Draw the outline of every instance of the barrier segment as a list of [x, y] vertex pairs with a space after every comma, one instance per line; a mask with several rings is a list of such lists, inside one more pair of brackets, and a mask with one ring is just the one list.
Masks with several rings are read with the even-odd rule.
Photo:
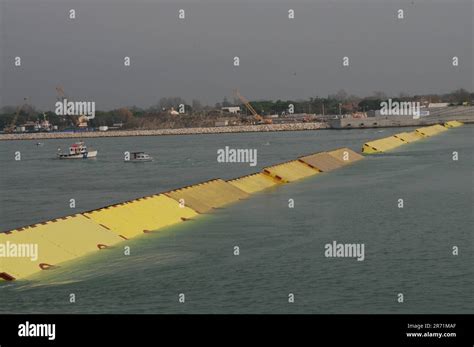
[[9, 256], [0, 258], [0, 273], [7, 274], [0, 277], [8, 280], [8, 275], [16, 279], [25, 277], [57, 265], [61, 263], [116, 244], [123, 240], [110, 231], [81, 215], [73, 215], [67, 217], [29, 226], [24, 228], [14, 230], [0, 234], [0, 243], [13, 247], [29, 247], [25, 245], [37, 247], [37, 259], [33, 260], [29, 257], [13, 257]]
[[256, 174], [252, 174], [228, 181], [228, 183], [249, 194], [255, 193], [279, 184], [280, 182], [272, 177], [262, 173], [258, 173]]
[[341, 163], [345, 165], [351, 164], [360, 160], [364, 159], [364, 156], [363, 156], [356, 152], [346, 147], [344, 147], [332, 151], [326, 152], [330, 155], [336, 159]]
[[436, 135], [440, 133], [448, 130], [447, 128], [438, 124], [434, 125], [416, 129], [415, 131], [419, 134], [424, 137], [428, 137]]
[[406, 143], [402, 140], [394, 136], [389, 137], [380, 139], [368, 142], [364, 144], [362, 148], [362, 152], [368, 154], [385, 152], [394, 149]]
[[407, 143], [415, 142], [421, 140], [423, 137], [415, 131], [411, 132], [405, 132], [397, 134], [394, 135], [394, 137], [398, 138], [403, 141]]
[[109, 206], [85, 213], [82, 214], [99, 224], [116, 233], [124, 239], [126, 239], [137, 236], [143, 233], [143, 230], [133, 222], [133, 217], [130, 213], [125, 203], [121, 203], [115, 205]]
[[456, 120], [452, 121], [449, 121], [443, 124], [447, 128], [453, 128], [462, 126], [465, 123], [460, 122]]
[[290, 161], [285, 163], [272, 166], [264, 168], [262, 172], [274, 178], [283, 183], [287, 183], [321, 173], [316, 169], [311, 167], [305, 163], [296, 160], [294, 161]]
[[49, 241], [37, 236], [17, 230], [12, 230], [10, 234], [0, 234], [0, 241], [6, 248], [11, 249], [14, 247], [25, 247], [25, 252], [27, 247], [37, 247], [38, 257], [36, 260], [26, 256], [21, 257], [17, 256], [14, 257], [10, 255], [0, 258], [0, 273], [2, 279], [20, 279], [41, 271], [46, 268], [63, 262], [75, 258], [73, 254], [62, 249]]
[[140, 235], [146, 232], [155, 230], [181, 222], [186, 219], [190, 219], [198, 214], [187, 206], [180, 207], [178, 202], [162, 194], [134, 200], [92, 211], [84, 213], [84, 215], [99, 224], [105, 227], [126, 239]]
[[141, 232], [146, 232], [155, 230], [178, 223], [186, 219], [190, 219], [198, 214], [194, 211], [185, 207], [180, 207], [176, 201], [164, 195], [152, 195], [154, 196], [145, 197], [126, 202], [126, 207], [130, 216], [128, 219], [133, 221], [134, 224], [137, 225]]
[[[14, 279], [26, 277], [50, 267], [71, 259], [76, 258], [73, 254], [61, 248], [38, 235], [33, 229], [27, 228], [21, 230], [17, 229], [10, 231], [9, 234], [4, 233], [0, 234], [0, 242], [8, 249], [23, 247], [26, 253], [26, 247], [36, 247], [38, 254], [36, 260], [26, 256], [16, 256], [10, 255], [0, 258], [0, 271], [3, 279], [8, 279], [5, 277], [10, 276]], [[34, 251], [31, 248], [30, 252]]]
[[169, 197], [179, 202], [180, 201], [184, 202], [184, 205], [189, 207], [199, 213], [205, 213], [210, 211], [214, 208], [217, 208], [248, 197], [248, 193], [221, 179], [216, 179], [164, 193]]
[[300, 157], [299, 161], [303, 162], [320, 171], [324, 172], [331, 171], [341, 167], [345, 165], [333, 156], [326, 152], [318, 153], [306, 156]]
[[36, 227], [36, 229], [42, 237], [77, 256], [81, 256], [95, 250], [115, 245], [123, 240], [114, 233], [100, 225], [80, 214], [66, 217], [50, 221]]

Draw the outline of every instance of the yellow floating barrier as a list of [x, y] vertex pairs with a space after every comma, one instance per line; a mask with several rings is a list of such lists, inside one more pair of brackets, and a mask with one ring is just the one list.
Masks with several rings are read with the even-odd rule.
[[126, 239], [151, 231], [175, 224], [191, 218], [198, 214], [187, 206], [180, 207], [179, 203], [167, 196], [161, 194], [142, 198], [96, 210], [84, 213], [85, 216], [116, 233]]
[[36, 245], [38, 249], [37, 258], [33, 260], [25, 257], [5, 257], [0, 253], [0, 279], [9, 280], [26, 277], [42, 270], [50, 269], [66, 261], [71, 260], [96, 250], [113, 246], [119, 242], [142, 234], [184, 221], [211, 210], [248, 197], [252, 193], [283, 183], [290, 182], [320, 173], [322, 171], [329, 171], [364, 158], [346, 147], [332, 151], [314, 154], [295, 160], [265, 168], [262, 172], [227, 181], [217, 179], [156, 195], [149, 196], [58, 219], [13, 230], [6, 233], [0, 233], [0, 251], [4, 252], [4, 245], [15, 244]]
[[342, 162], [334, 157], [334, 156], [330, 154], [325, 152], [320, 152], [322, 153], [318, 153], [306, 156], [300, 157], [299, 161], [303, 162], [320, 171], [324, 172], [331, 171], [341, 167], [345, 165]]
[[395, 137], [407, 143], [415, 142], [423, 138], [421, 135], [414, 131], [412, 132], [405, 132], [393, 135]]
[[362, 159], [364, 159], [364, 156], [360, 155], [360, 154], [346, 147], [345, 147], [343, 148], [342, 148], [327, 152], [330, 155], [336, 159], [344, 165], [351, 164]]
[[258, 173], [256, 174], [252, 174], [228, 181], [228, 183], [249, 194], [255, 193], [257, 192], [276, 185], [281, 183], [272, 177], [262, 173]]
[[[115, 245], [122, 240], [119, 236], [81, 215], [75, 215], [53, 220], [0, 234], [0, 243], [9, 249], [18, 249], [23, 246], [23, 251], [27, 253], [28, 247], [36, 247], [36, 259], [24, 256], [20, 257], [11, 255], [0, 258], [0, 276], [7, 280], [9, 276], [15, 279], [22, 278], [43, 270], [56, 266], [61, 263], [84, 255], [97, 250]], [[30, 256], [33, 250], [30, 248]]]
[[368, 154], [385, 152], [393, 149], [405, 144], [405, 142], [399, 138], [398, 138], [394, 136], [390, 136], [390, 137], [380, 139], [368, 142], [363, 145], [362, 152]]
[[231, 184], [220, 179], [217, 179], [209, 181], [164, 193], [176, 201], [184, 203], [184, 205], [189, 207], [199, 213], [205, 213], [211, 210], [248, 197], [248, 194], [244, 191]]
[[452, 121], [449, 121], [443, 124], [447, 128], [453, 128], [462, 126], [465, 123], [460, 122], [456, 120]]
[[419, 134], [424, 137], [428, 137], [439, 134], [440, 133], [448, 130], [447, 128], [438, 124], [430, 126], [429, 126], [417, 129], [415, 131]]
[[274, 178], [283, 183], [293, 182], [293, 181], [308, 177], [320, 173], [320, 171], [302, 162], [296, 160], [294, 161], [290, 161], [285, 163], [272, 166], [264, 168], [263, 172], [268, 175]]
[[455, 121], [445, 123], [445, 127], [438, 124], [421, 128], [419, 128], [412, 132], [405, 132], [397, 134], [393, 136], [372, 141], [365, 143], [362, 148], [362, 152], [367, 154], [384, 152], [392, 149], [404, 144], [413, 142], [418, 141], [423, 138], [432, 136], [448, 130], [449, 127], [461, 126], [457, 124], [460, 123], [462, 126], [462, 123]]

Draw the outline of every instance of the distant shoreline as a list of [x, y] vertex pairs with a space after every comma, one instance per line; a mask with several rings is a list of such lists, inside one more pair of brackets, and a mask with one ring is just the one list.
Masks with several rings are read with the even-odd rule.
[[318, 122], [320, 123], [303, 123], [281, 124], [268, 124], [256, 125], [234, 126], [212, 127], [189, 128], [169, 129], [143, 130], [123, 130], [101, 131], [77, 132], [55, 132], [33, 133], [0, 134], [0, 140], [30, 140], [53, 139], [78, 138], [91, 138], [114, 137], [149, 136], [176, 135], [210, 134], [233, 133], [260, 132], [294, 131], [313, 130], [325, 129], [329, 128], [327, 123]]
[[0, 134], [0, 141], [17, 140], [65, 139], [70, 138], [80, 139], [87, 138], [122, 137], [145, 136], [187, 135], [234, 133], [263, 132], [297, 131], [330, 129], [343, 130], [377, 128], [410, 127], [421, 127], [436, 124], [441, 124], [449, 120], [458, 120], [466, 124], [474, 123], [474, 119], [469, 116], [451, 116], [449, 117], [435, 117], [428, 119], [414, 120], [410, 117], [395, 121], [384, 119], [377, 119], [376, 125], [362, 124], [367, 123], [366, 119], [357, 119], [347, 118], [337, 120], [337, 124], [333, 122], [319, 122], [276, 124], [245, 125], [233, 126], [184, 128], [170, 129], [138, 130], [119, 130], [97, 131], [71, 132], [49, 132], [27, 133]]

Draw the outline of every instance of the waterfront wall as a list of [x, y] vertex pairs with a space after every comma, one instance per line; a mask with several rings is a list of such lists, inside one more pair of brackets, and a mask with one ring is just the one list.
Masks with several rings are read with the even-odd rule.
[[314, 123], [271, 124], [251, 125], [243, 126], [230, 126], [218, 127], [196, 128], [166, 129], [146, 130], [125, 130], [103, 131], [79, 132], [59, 132], [35, 133], [0, 134], [0, 140], [32, 140], [51, 139], [74, 138], [81, 139], [85, 138], [108, 137], [152, 136], [169, 135], [215, 134], [228, 133], [261, 132], [292, 131], [312, 130], [325, 129], [329, 127], [326, 123], [319, 123]]

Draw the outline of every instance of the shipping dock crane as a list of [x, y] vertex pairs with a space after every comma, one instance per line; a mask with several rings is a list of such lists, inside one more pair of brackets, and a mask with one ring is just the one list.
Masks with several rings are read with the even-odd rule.
[[265, 119], [260, 115], [255, 110], [250, 103], [245, 97], [241, 95], [238, 89], [234, 89], [234, 93], [240, 100], [251, 113], [254, 117], [257, 122], [261, 124], [261, 123], [268, 124], [272, 124], [272, 120], [270, 119]]

